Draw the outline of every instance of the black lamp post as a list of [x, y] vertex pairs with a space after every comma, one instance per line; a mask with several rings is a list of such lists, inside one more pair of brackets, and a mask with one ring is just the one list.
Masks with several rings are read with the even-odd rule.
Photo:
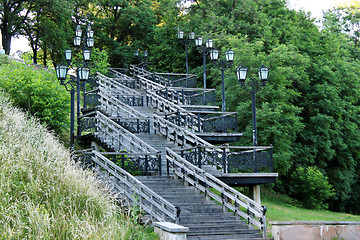
[[246, 91], [251, 92], [252, 100], [252, 110], [253, 132], [253, 145], [257, 147], [257, 136], [256, 115], [256, 92], [260, 91], [263, 86], [265, 86], [268, 79], [269, 72], [269, 68], [268, 68], [263, 65], [261, 66], [263, 67], [258, 68], [258, 74], [260, 82], [258, 81], [254, 78], [250, 78], [250, 81], [249, 81], [245, 83], [247, 76], [248, 69], [242, 65], [242, 66], [237, 68], [237, 77], [241, 86], [245, 88]]
[[[61, 85], [64, 85], [67, 91], [69, 91], [71, 95], [71, 105], [70, 128], [70, 147], [72, 151], [74, 147], [74, 136], [75, 114], [75, 91], [77, 91], [77, 108], [78, 120], [80, 116], [80, 81], [87, 81], [89, 77], [90, 72], [90, 68], [87, 66], [90, 60], [90, 52], [92, 51], [86, 48], [87, 47], [91, 49], [94, 45], [93, 32], [91, 29], [90, 24], [87, 28], [87, 35], [83, 38], [81, 37], [82, 31], [79, 25], [76, 28], [76, 35], [74, 39], [74, 46], [79, 49], [82, 41], [84, 46], [82, 47], [83, 55], [83, 66], [76, 69], [76, 75], [71, 75], [67, 80], [67, 74], [68, 70], [72, 67], [71, 58], [72, 60], [72, 51], [69, 49], [65, 50], [65, 58], [68, 65], [61, 64], [56, 67], [56, 71], [57, 77], [60, 81]], [[79, 127], [78, 129], [78, 136], [79, 134]]]
[[182, 31], [178, 31], [177, 35], [180, 42], [185, 45], [186, 51], [186, 73], [187, 75], [189, 71], [188, 62], [188, 47], [191, 42], [195, 40], [195, 34], [194, 32], [190, 32], [188, 38], [184, 38], [184, 32]]
[[226, 55], [225, 53], [226, 59], [224, 60], [225, 59], [218, 60], [219, 51], [215, 49], [214, 49], [210, 51], [210, 57], [214, 65], [220, 70], [221, 70], [222, 90], [222, 112], [224, 112], [226, 111], [225, 100], [225, 92], [224, 75], [224, 71], [229, 68], [230, 68], [233, 62], [234, 58], [234, 51], [230, 50], [226, 51]]
[[202, 55], [203, 57], [203, 73], [204, 89], [206, 89], [206, 56], [209, 54], [213, 47], [213, 40], [211, 39], [206, 40], [205, 43], [205, 47], [203, 44], [203, 38], [201, 37], [199, 37], [195, 39], [195, 44], [197, 47], [197, 48]]
[[145, 70], [147, 70], [147, 63], [148, 51], [146, 50], [141, 53], [143, 54], [140, 54], [140, 49], [139, 51], [138, 49], [134, 51], [134, 56], [139, 59], [141, 63], [141, 67]]

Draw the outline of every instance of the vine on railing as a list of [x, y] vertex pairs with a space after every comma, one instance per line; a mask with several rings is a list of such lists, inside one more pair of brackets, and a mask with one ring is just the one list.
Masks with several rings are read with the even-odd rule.
[[[219, 203], [227, 210], [232, 212], [236, 215], [248, 221], [248, 223], [261, 229], [264, 239], [266, 236], [266, 207], [259, 204], [226, 184], [205, 171], [199, 168], [187, 161], [179, 155], [169, 148], [166, 148], [166, 159], [168, 168], [171, 169], [173, 174], [179, 178], [184, 180], [187, 184], [194, 186], [197, 189], [205, 194], [207, 198], [216, 200]], [[213, 190], [217, 191], [220, 194], [216, 194]]]

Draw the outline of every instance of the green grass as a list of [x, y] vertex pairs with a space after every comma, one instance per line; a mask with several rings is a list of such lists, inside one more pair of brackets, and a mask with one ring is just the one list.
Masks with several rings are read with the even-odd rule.
[[0, 91], [0, 235], [0, 239], [159, 239], [154, 233], [137, 224], [134, 219], [123, 215], [118, 207], [105, 192], [92, 172], [84, 170], [70, 159], [68, 150], [36, 120], [27, 116], [19, 110], [13, 108], [4, 94]]
[[297, 202], [297, 201], [285, 195], [273, 193], [266, 190], [267, 189], [262, 189], [262, 205], [265, 205], [268, 209], [266, 214], [268, 222], [273, 221], [360, 221], [360, 215], [354, 215], [343, 213], [333, 212], [326, 210], [314, 210], [301, 208]]

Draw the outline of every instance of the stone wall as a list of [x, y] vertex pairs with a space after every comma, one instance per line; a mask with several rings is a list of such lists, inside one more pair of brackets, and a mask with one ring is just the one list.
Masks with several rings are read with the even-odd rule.
[[335, 222], [321, 221], [317, 222], [313, 221], [286, 221], [282, 222], [276, 221], [278, 222], [271, 222], [268, 224], [272, 225], [271, 230], [274, 240], [331, 240], [336, 239], [353, 240], [360, 239], [360, 222]]

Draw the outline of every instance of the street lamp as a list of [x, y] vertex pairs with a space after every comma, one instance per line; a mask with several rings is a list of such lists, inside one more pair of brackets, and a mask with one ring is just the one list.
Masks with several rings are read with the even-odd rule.
[[203, 38], [201, 37], [199, 37], [195, 39], [195, 44], [200, 53], [202, 54], [203, 58], [203, 73], [204, 89], [206, 89], [206, 57], [210, 52], [213, 47], [213, 40], [211, 39], [206, 40], [205, 43], [205, 47], [203, 44]]
[[242, 66], [237, 68], [237, 77], [240, 84], [240, 86], [244, 87], [246, 91], [251, 92], [252, 100], [252, 110], [253, 132], [253, 145], [257, 147], [257, 136], [256, 115], [256, 92], [260, 91], [263, 86], [265, 86], [268, 79], [269, 72], [269, 68], [268, 68], [263, 65], [259, 68], [258, 69], [258, 74], [260, 82], [259, 82], [254, 78], [250, 78], [250, 81], [246, 82], [245, 82], [247, 77], [248, 69], [242, 65]]
[[226, 111], [225, 100], [225, 92], [224, 75], [224, 71], [229, 68], [230, 68], [233, 62], [234, 58], [234, 50], [233, 52], [230, 48], [228, 51], [226, 51], [225, 57], [227, 58], [218, 61], [219, 51], [215, 49], [211, 49], [213, 50], [210, 50], [210, 57], [214, 65], [220, 70], [221, 70], [222, 90], [222, 112], [224, 112]]
[[[80, 81], [84, 81], [85, 85], [89, 77], [90, 72], [90, 68], [87, 66], [90, 60], [91, 49], [94, 43], [93, 35], [90, 24], [87, 28], [87, 32], [86, 36], [82, 39], [82, 33], [81, 26], [77, 25], [75, 32], [74, 45], [76, 48], [80, 48], [82, 41], [83, 43], [82, 49], [83, 53], [83, 66], [76, 68], [76, 75], [69, 75], [69, 78], [67, 78], [67, 73], [70, 68], [73, 68], [71, 63], [72, 55], [72, 51], [69, 49], [65, 50], [65, 58], [68, 65], [61, 64], [56, 67], [56, 74], [59, 81], [60, 79], [60, 84], [65, 86], [65, 89], [70, 92], [71, 96], [71, 102], [70, 125], [70, 149], [73, 150], [74, 146], [74, 136], [75, 114], [75, 91], [77, 91], [77, 116], [79, 120], [80, 114]], [[80, 135], [80, 130], [78, 127], [78, 135]]]
[[139, 59], [141, 67], [145, 70], [147, 70], [147, 63], [148, 51], [146, 50], [141, 53], [143, 54], [140, 54], [140, 50], [136, 49], [134, 52], [134, 56], [138, 59]]
[[180, 42], [184, 45], [185, 45], [186, 51], [186, 73], [187, 75], [189, 71], [188, 62], [188, 48], [189, 44], [195, 40], [195, 34], [194, 32], [190, 32], [188, 36], [188, 38], [184, 38], [184, 32], [182, 31], [178, 31], [177, 35]]

